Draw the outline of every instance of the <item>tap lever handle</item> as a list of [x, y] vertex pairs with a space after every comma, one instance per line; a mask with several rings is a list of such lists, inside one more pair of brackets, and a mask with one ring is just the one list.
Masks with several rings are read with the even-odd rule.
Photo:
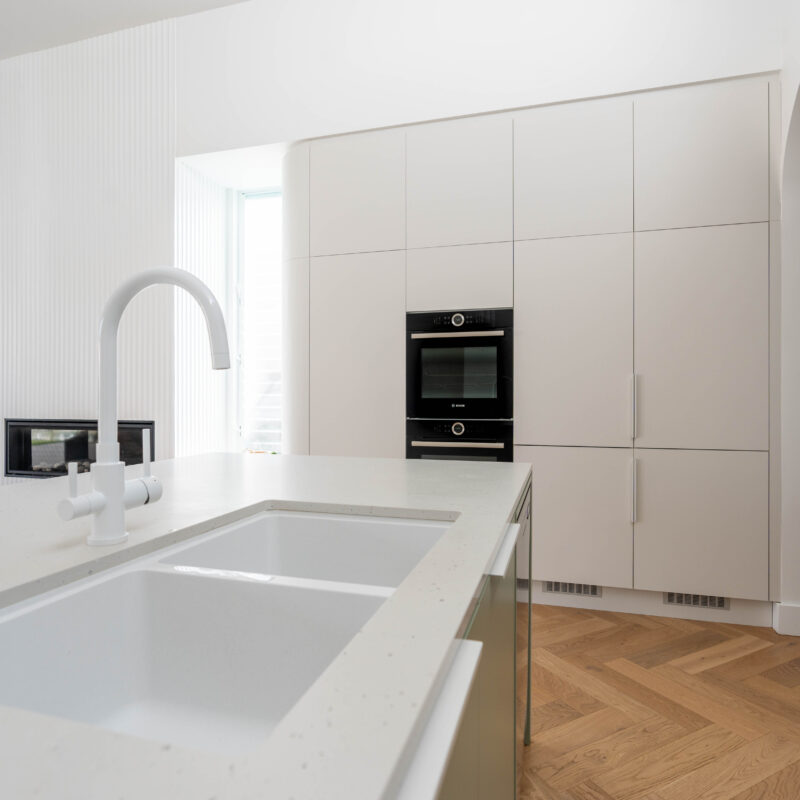
[[142, 428], [142, 453], [143, 473], [145, 477], [149, 477], [151, 473], [150, 465], [151, 461], [151, 451], [150, 428]]
[[75, 499], [78, 495], [78, 466], [77, 462], [69, 462], [67, 466], [69, 485], [69, 496]]

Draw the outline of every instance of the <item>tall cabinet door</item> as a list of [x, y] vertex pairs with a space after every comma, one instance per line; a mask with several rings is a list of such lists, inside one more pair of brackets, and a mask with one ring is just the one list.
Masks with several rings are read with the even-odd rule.
[[633, 545], [631, 512], [632, 506], [632, 450], [627, 448], [543, 447], [514, 447], [515, 461], [531, 462], [533, 472], [532, 495], [532, 521], [533, 579], [586, 583], [625, 588], [632, 588]]
[[403, 457], [405, 436], [405, 252], [384, 252], [311, 258], [310, 275], [310, 450], [312, 455], [331, 455]]
[[516, 444], [630, 447], [632, 432], [633, 306], [633, 248], [632, 233], [515, 242], [515, 440]]
[[636, 589], [695, 593], [758, 600], [768, 600], [768, 452], [641, 450], [635, 450], [637, 473], [636, 523], [634, 527], [634, 572]]
[[768, 224], [750, 224], [636, 233], [635, 298], [635, 365], [637, 376], [637, 447], [748, 450], [768, 450], [769, 350], [769, 321]]

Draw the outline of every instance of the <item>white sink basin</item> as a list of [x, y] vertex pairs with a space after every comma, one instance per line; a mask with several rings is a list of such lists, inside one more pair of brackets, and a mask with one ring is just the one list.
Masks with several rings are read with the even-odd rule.
[[244, 751], [264, 738], [384, 601], [381, 597], [332, 590], [273, 585], [268, 580], [254, 581], [199, 576], [171, 570], [152, 571], [128, 568], [115, 576], [90, 579], [47, 597], [29, 601], [0, 615], [0, 703], [89, 723], [159, 741], [229, 754]]
[[216, 569], [391, 587], [397, 587], [447, 529], [449, 522], [275, 511], [262, 513], [195, 540], [189, 545], [163, 559], [162, 563]]

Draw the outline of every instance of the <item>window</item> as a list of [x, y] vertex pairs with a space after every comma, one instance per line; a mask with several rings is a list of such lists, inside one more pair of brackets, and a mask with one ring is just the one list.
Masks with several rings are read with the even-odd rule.
[[240, 195], [240, 243], [237, 288], [238, 318], [238, 410], [240, 441], [242, 448], [256, 451], [281, 452], [282, 378], [281, 347], [281, 196], [277, 192]]

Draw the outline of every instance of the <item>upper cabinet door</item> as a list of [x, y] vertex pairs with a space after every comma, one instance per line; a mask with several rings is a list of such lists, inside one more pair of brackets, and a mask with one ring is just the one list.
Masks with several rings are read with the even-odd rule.
[[768, 370], [769, 366], [768, 283], [768, 227], [766, 223], [636, 233], [635, 246], [635, 368], [637, 375], [637, 445], [641, 447], [753, 450], [768, 449]]
[[634, 105], [635, 152], [634, 159], [636, 230], [646, 230], [763, 221], [769, 218], [769, 162], [768, 83], [762, 80], [719, 83], [646, 94], [636, 99]]
[[312, 256], [404, 249], [405, 245], [405, 132], [401, 130], [388, 130], [320, 140], [311, 143], [310, 162], [310, 243]]
[[405, 255], [402, 251], [311, 258], [310, 283], [310, 451], [312, 455], [372, 456], [402, 458], [405, 452]]
[[515, 242], [515, 440], [516, 444], [630, 447], [632, 434], [633, 304], [633, 233]]
[[632, 101], [612, 99], [545, 107], [519, 113], [514, 116], [514, 236], [515, 240], [631, 231], [633, 226], [633, 148]]
[[509, 115], [463, 119], [414, 127], [407, 129], [407, 188], [408, 248], [507, 241], [512, 240], [512, 121]]
[[513, 246], [511, 242], [416, 249], [407, 252], [407, 309], [414, 312], [458, 309], [511, 307], [513, 303]]

